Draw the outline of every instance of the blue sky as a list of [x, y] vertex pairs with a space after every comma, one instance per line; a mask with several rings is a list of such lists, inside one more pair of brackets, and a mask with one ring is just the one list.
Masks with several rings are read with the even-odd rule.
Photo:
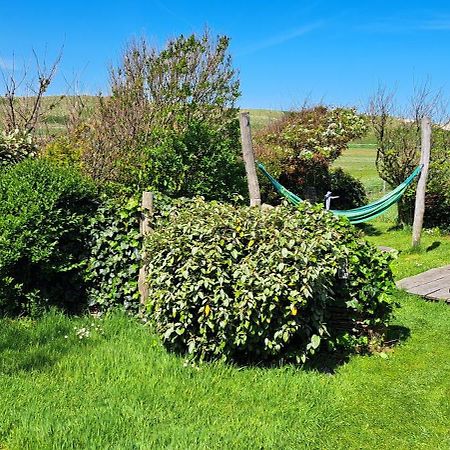
[[361, 107], [380, 82], [396, 88], [400, 102], [406, 102], [414, 84], [429, 78], [434, 88], [441, 88], [450, 98], [450, 4], [446, 1], [326, 1], [245, 1], [117, 0], [98, 0], [84, 1], [23, 0], [17, 3], [1, 1], [0, 52], [0, 67], [10, 67], [13, 53], [16, 61], [31, 60], [32, 49], [50, 61], [64, 44], [63, 57], [58, 76], [51, 93], [64, 93], [67, 81], [79, 78], [81, 90], [87, 93], [107, 92], [108, 65], [116, 63], [127, 41], [136, 36], [146, 35], [154, 45], [162, 46], [168, 37], [202, 31], [206, 25], [214, 34], [225, 34], [231, 37], [231, 52], [234, 64], [240, 73], [242, 94], [241, 107], [285, 109], [301, 105], [306, 97], [312, 102], [321, 100], [329, 104]]

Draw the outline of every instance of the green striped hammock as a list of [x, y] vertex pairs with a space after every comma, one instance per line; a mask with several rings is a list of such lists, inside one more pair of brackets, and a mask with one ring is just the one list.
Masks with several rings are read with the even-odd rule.
[[[399, 200], [416, 177], [418, 176], [422, 169], [423, 165], [420, 165], [413, 171], [409, 177], [393, 190], [378, 200], [361, 207], [348, 210], [331, 210], [331, 212], [338, 216], [347, 217], [351, 223], [356, 224], [366, 222], [375, 218], [382, 214]], [[263, 164], [258, 163], [258, 167], [261, 171], [268, 179], [275, 189], [291, 203], [296, 206], [300, 204], [303, 200], [280, 184], [274, 177], [269, 174]]]

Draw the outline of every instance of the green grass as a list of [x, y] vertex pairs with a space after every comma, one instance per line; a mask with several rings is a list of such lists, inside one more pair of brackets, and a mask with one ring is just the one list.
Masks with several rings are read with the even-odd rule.
[[254, 131], [258, 131], [266, 126], [282, 117], [285, 113], [283, 111], [260, 109], [248, 109], [242, 111], [246, 111], [250, 112], [250, 117], [252, 129]]
[[370, 198], [382, 193], [384, 187], [383, 183], [378, 174], [375, 163], [376, 159], [376, 141], [374, 136], [370, 134], [362, 139], [356, 140], [349, 144], [349, 148], [334, 162], [333, 167], [340, 167], [362, 181], [367, 191]]
[[375, 226], [373, 230], [374, 235], [368, 235], [367, 239], [374, 244], [388, 246], [394, 248], [400, 252], [400, 256], [391, 265], [397, 279], [408, 277], [423, 272], [432, 268], [450, 264], [450, 235], [442, 233], [437, 229], [424, 230], [422, 234], [421, 243], [421, 248], [417, 250], [412, 250], [411, 246], [412, 232], [409, 228], [401, 230], [393, 229], [393, 222], [380, 219], [374, 222]]
[[[432, 304], [400, 293], [396, 296], [403, 306], [398, 313], [395, 325], [411, 335], [387, 354], [387, 359], [377, 356], [355, 356], [332, 375], [288, 367], [279, 369], [235, 368], [220, 363], [203, 365], [198, 368], [184, 367], [183, 359], [167, 353], [148, 329], [128, 318], [116, 314], [101, 320], [84, 318], [72, 319], [53, 313], [35, 323], [25, 320], [2, 320], [0, 331], [0, 448], [17, 449], [63, 449], [67, 448], [124, 449], [174, 448], [178, 449], [217, 448], [322, 448], [379, 449], [450, 448], [448, 425], [450, 418], [450, 337], [448, 331], [450, 309], [444, 304]], [[80, 340], [73, 329], [88, 326], [93, 322], [104, 331]]]

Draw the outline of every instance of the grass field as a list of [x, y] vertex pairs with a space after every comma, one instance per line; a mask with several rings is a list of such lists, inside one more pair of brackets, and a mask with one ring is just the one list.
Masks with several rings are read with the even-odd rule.
[[[332, 372], [290, 367], [267, 369], [254, 367], [238, 368], [220, 363], [207, 364], [197, 367], [185, 366], [183, 358], [167, 353], [150, 328], [120, 314], [112, 314], [100, 319], [89, 317], [68, 317], [53, 311], [37, 321], [24, 318], [16, 320], [0, 319], [0, 449], [16, 450], [37, 449], [304, 449], [450, 449], [450, 307], [442, 303], [429, 303], [418, 297], [398, 291], [392, 293], [400, 304], [388, 338], [396, 345], [379, 355], [355, 356]], [[392, 230], [394, 211], [366, 228], [367, 238], [374, 244], [391, 246], [401, 251], [392, 265], [397, 280], [450, 262], [450, 237], [435, 230], [424, 232], [421, 251], [410, 252], [410, 230]], [[374, 167], [375, 147], [369, 139], [362, 142], [355, 142], [336, 163], [361, 179], [368, 188], [382, 189]], [[260, 124], [273, 119], [270, 112], [255, 113]]]

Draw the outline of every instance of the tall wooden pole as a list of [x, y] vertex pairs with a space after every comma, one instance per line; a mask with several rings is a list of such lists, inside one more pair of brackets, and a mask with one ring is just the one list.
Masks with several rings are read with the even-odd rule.
[[[143, 211], [141, 216], [140, 223], [140, 232], [141, 236], [145, 237], [151, 230], [151, 220], [153, 213], [153, 202], [154, 198], [152, 192], [143, 192], [142, 197], [142, 201], [141, 206]], [[144, 306], [148, 296], [147, 275], [145, 264], [141, 264], [140, 271], [139, 269], [138, 287], [140, 295], [140, 303]], [[142, 259], [145, 263], [145, 253], [143, 248], [142, 251]]]
[[243, 157], [247, 176], [250, 202], [250, 206], [261, 206], [261, 200], [259, 184], [256, 171], [255, 161], [251, 136], [250, 118], [248, 112], [242, 112], [240, 115], [240, 125], [242, 149]]
[[425, 209], [425, 205], [426, 183], [428, 174], [431, 146], [431, 121], [429, 117], [424, 117], [421, 122], [421, 163], [423, 166], [417, 186], [416, 195], [414, 217], [412, 237], [412, 245], [415, 249], [420, 246], [422, 228]]

